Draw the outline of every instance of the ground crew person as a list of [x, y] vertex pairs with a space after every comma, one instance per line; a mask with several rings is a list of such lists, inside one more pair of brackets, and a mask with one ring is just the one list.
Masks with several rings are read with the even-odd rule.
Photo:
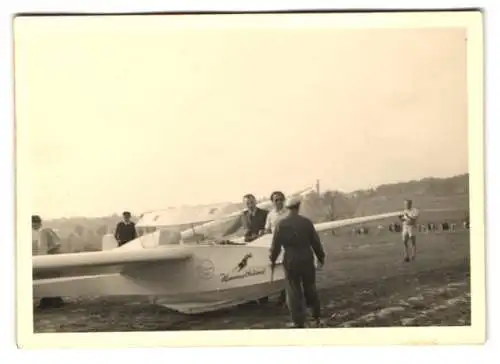
[[[60, 252], [61, 243], [60, 239], [52, 229], [42, 227], [42, 218], [38, 215], [32, 215], [32, 256], [40, 255], [57, 254]], [[61, 297], [45, 297], [41, 299], [38, 307], [43, 309], [44, 308], [61, 307], [64, 303]], [[51, 278], [52, 275], [48, 276], [42, 275], [34, 278]]]
[[123, 220], [118, 223], [116, 227], [114, 236], [118, 243], [118, 246], [121, 246], [136, 238], [137, 234], [134, 222], [131, 219], [131, 213], [127, 211], [122, 213]]
[[284, 208], [285, 199], [285, 195], [280, 191], [275, 191], [271, 194], [270, 199], [275, 207], [268, 213], [265, 225], [265, 229], [266, 233], [272, 233], [275, 227], [282, 219], [288, 215], [288, 209]]
[[[416, 253], [416, 231], [417, 219], [419, 215], [418, 210], [412, 207], [412, 200], [405, 200], [405, 208], [402, 215], [399, 217], [403, 224], [402, 229], [402, 237], [405, 248], [405, 252], [404, 261], [408, 262], [415, 259]], [[411, 255], [409, 251], [408, 240], [411, 240], [412, 246]]]
[[319, 298], [316, 288], [316, 269], [314, 259], [315, 254], [321, 267], [325, 260], [325, 254], [319, 237], [311, 220], [299, 214], [301, 200], [298, 196], [287, 200], [285, 206], [289, 211], [289, 215], [280, 221], [274, 231], [270, 254], [271, 265], [274, 266], [282, 248], [284, 249], [283, 265], [285, 272], [287, 302], [295, 328], [305, 328], [306, 302], [311, 306], [317, 327], [320, 325], [320, 315], [321, 311]]
[[[243, 195], [243, 201], [246, 208], [239, 217], [225, 232], [223, 236], [231, 235], [243, 227], [244, 233], [244, 242], [250, 242], [258, 238], [263, 235], [268, 212], [267, 210], [259, 208], [257, 205], [257, 201], [254, 195], [250, 193]], [[266, 303], [269, 301], [269, 297], [265, 297], [253, 302]]]

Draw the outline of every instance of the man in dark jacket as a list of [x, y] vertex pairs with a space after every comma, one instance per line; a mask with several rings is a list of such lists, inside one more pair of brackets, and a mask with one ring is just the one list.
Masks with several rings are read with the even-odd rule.
[[127, 211], [122, 213], [123, 220], [118, 223], [116, 227], [114, 236], [117, 241], [119, 246], [121, 246], [136, 238], [137, 234], [134, 222], [131, 219], [131, 213]]
[[246, 208], [239, 219], [228, 229], [224, 235], [228, 235], [232, 234], [242, 227], [244, 228], [244, 241], [249, 242], [261, 236], [264, 232], [268, 211], [263, 209], [258, 208], [255, 196], [251, 194], [246, 194], [243, 198]]
[[283, 265], [285, 274], [287, 301], [294, 325], [294, 327], [301, 328], [305, 327], [306, 303], [312, 308], [314, 318], [317, 326], [320, 326], [320, 315], [321, 311], [319, 298], [316, 288], [316, 269], [314, 259], [315, 254], [321, 267], [325, 260], [325, 254], [319, 237], [311, 220], [299, 214], [300, 198], [292, 198], [286, 201], [286, 206], [289, 210], [289, 215], [280, 221], [274, 231], [270, 254], [271, 265], [274, 267], [282, 248], [284, 249]]

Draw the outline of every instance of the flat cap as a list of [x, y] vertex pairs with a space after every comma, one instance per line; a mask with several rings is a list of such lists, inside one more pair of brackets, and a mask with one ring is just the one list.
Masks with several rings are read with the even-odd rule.
[[296, 206], [300, 205], [301, 201], [301, 197], [299, 196], [292, 196], [286, 200], [285, 206], [288, 208], [296, 207]]

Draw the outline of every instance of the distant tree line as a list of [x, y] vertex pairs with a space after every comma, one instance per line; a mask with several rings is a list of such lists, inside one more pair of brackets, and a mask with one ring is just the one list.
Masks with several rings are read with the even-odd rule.
[[[436, 199], [449, 197], [449, 201], [458, 201], [457, 209], [468, 209], [468, 200], [469, 176], [466, 174], [444, 179], [430, 178], [402, 183], [382, 185], [376, 188], [356, 191], [347, 193], [339, 191], [325, 191], [321, 193], [312, 192], [303, 200], [301, 212], [315, 223], [347, 218], [360, 215], [381, 213], [401, 208], [404, 198], [413, 198], [417, 207], [421, 208], [431, 208], [436, 206], [425, 205], [433, 203]], [[47, 222], [49, 226], [56, 228], [63, 243], [63, 250], [67, 252], [97, 251], [101, 250], [101, 244], [103, 236], [108, 233], [112, 233], [117, 223], [120, 219], [120, 215], [114, 214], [100, 218], [66, 218]], [[267, 200], [268, 196], [259, 197], [259, 201]]]

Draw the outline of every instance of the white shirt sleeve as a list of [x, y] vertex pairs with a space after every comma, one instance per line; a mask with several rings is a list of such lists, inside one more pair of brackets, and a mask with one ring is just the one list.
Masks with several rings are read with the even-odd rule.
[[272, 211], [271, 211], [267, 214], [265, 226], [265, 230], [270, 230], [271, 228], [271, 217]]

